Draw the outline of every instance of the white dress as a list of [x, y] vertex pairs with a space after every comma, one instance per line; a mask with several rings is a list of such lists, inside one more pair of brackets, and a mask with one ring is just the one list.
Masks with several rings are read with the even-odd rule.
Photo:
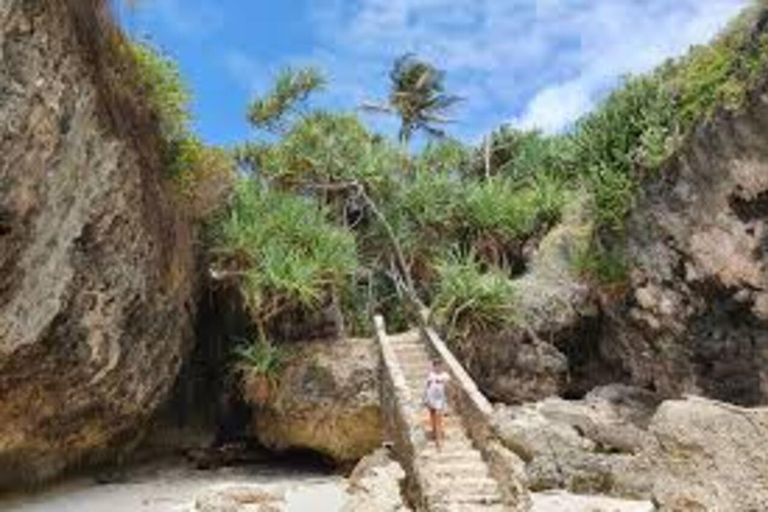
[[440, 411], [446, 410], [447, 405], [446, 388], [446, 383], [450, 380], [450, 376], [445, 372], [437, 372], [431, 371], [427, 378], [427, 383], [425, 395], [425, 402], [427, 407], [433, 410]]

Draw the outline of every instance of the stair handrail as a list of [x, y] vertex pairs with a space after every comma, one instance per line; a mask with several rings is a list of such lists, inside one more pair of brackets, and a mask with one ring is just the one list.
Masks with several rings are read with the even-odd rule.
[[418, 510], [429, 510], [425, 499], [428, 494], [429, 485], [424, 475], [424, 468], [419, 454], [427, 444], [426, 436], [420, 422], [418, 413], [415, 409], [411, 391], [406, 378], [387, 333], [384, 320], [381, 315], [374, 316], [375, 334], [380, 352], [380, 391], [382, 414], [386, 434], [392, 444], [395, 457], [406, 472], [406, 491], [412, 504], [416, 505]]

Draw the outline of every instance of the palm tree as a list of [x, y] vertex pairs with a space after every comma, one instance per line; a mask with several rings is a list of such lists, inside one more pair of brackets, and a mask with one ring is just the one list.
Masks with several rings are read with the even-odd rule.
[[433, 137], [443, 137], [446, 133], [436, 125], [448, 124], [451, 120], [444, 116], [448, 110], [463, 99], [454, 95], [446, 94], [444, 82], [445, 73], [426, 62], [419, 59], [413, 54], [406, 54], [396, 59], [390, 74], [391, 90], [386, 104], [364, 104], [362, 108], [371, 111], [394, 114], [400, 117], [401, 123], [398, 138], [404, 146], [408, 145], [414, 132], [421, 130]]

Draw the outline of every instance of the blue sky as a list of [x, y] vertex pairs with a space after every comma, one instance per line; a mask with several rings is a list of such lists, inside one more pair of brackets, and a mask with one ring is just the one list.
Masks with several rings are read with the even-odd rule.
[[[747, 0], [141, 0], [132, 10], [120, 8], [119, 17], [125, 29], [137, 36], [149, 39], [178, 61], [193, 91], [196, 126], [203, 138], [211, 143], [230, 144], [253, 136], [243, 117], [249, 99], [268, 88], [273, 75], [284, 66], [314, 64], [324, 69], [332, 81], [317, 103], [330, 108], [354, 108], [363, 101], [386, 97], [387, 73], [395, 56], [412, 51], [447, 71], [449, 89], [468, 99], [455, 112], [456, 123], [448, 131], [470, 143], [501, 123], [550, 131], [562, 130], [588, 110], [625, 74], [647, 71], [670, 57], [682, 54], [692, 44], [705, 43], [750, 1]], [[377, 129], [394, 134], [396, 123], [366, 115], [366, 120]]]

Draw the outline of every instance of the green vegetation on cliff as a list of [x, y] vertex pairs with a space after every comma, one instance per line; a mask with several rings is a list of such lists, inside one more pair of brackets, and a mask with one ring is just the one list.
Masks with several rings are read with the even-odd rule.
[[221, 206], [234, 178], [234, 161], [224, 149], [204, 144], [191, 128], [192, 116], [190, 110], [191, 94], [183, 79], [176, 63], [157, 49], [147, 43], [131, 42], [126, 46], [133, 64], [138, 84], [158, 123], [163, 145], [164, 169], [167, 177], [174, 182], [187, 212], [193, 217], [199, 219], [205, 218]]
[[[402, 305], [412, 298], [433, 307], [439, 321], [463, 333], [514, 324], [514, 279], [523, 272], [539, 240], [558, 223], [567, 204], [586, 195], [595, 229], [590, 243], [573, 261], [574, 271], [596, 284], [614, 285], [627, 278], [623, 250], [624, 227], [642, 177], [660, 170], [693, 130], [720, 108], [737, 108], [745, 99], [751, 86], [764, 75], [768, 53], [768, 39], [762, 30], [767, 11], [762, 4], [744, 14], [711, 45], [693, 48], [688, 55], [644, 76], [629, 77], [594, 110], [564, 133], [550, 135], [503, 126], [489, 134], [488, 146], [472, 148], [444, 136], [445, 112], [460, 100], [445, 90], [442, 72], [412, 55], [398, 60], [391, 71], [391, 94], [384, 105], [365, 105], [367, 109], [396, 114], [402, 122], [397, 142], [367, 129], [354, 112], [332, 112], [312, 107], [313, 97], [329, 86], [323, 74], [314, 68], [284, 70], [268, 94], [254, 100], [246, 112], [251, 125], [265, 134], [233, 151], [240, 170], [227, 207], [212, 218], [211, 258], [214, 269], [238, 282], [264, 342], [272, 336], [274, 319], [289, 314], [301, 319], [309, 313], [328, 312], [348, 334], [366, 332], [372, 311], [384, 312], [395, 326], [406, 317]], [[187, 94], [173, 65], [146, 46], [137, 45], [134, 50], [168, 143], [170, 175], [195, 191], [211, 189], [205, 170], [227, 168], [229, 155], [201, 144], [188, 130]], [[417, 130], [433, 137], [419, 151], [409, 152], [406, 145]]]

